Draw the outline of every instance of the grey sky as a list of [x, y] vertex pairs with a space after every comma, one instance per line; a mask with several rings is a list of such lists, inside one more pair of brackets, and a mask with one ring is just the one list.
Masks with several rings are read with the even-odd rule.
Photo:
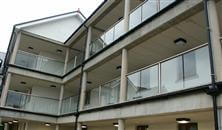
[[0, 14], [1, 18], [0, 23], [0, 52], [6, 52], [10, 37], [13, 26], [15, 24], [32, 20], [59, 14], [74, 11], [80, 8], [81, 12], [87, 17], [96, 9], [103, 0], [2, 0], [0, 6]]

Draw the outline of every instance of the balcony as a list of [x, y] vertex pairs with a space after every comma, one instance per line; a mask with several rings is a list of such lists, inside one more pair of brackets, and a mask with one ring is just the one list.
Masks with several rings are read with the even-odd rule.
[[[131, 30], [142, 23], [156, 14], [170, 5], [176, 1], [176, 0], [147, 0], [141, 4], [133, 10], [131, 12], [129, 18], [129, 30]], [[98, 38], [91, 43], [90, 46], [90, 54], [91, 56], [95, 54], [104, 48], [108, 45], [112, 43], [120, 37], [126, 33], [125, 31], [124, 33], [124, 19], [121, 19], [112, 26], [103, 34]]]
[[[127, 88], [127, 101], [137, 100], [137, 99], [160, 95], [163, 94], [196, 87], [204, 85], [211, 83], [210, 70], [210, 65], [208, 47], [205, 43], [202, 45], [194, 48], [190, 50], [184, 52], [163, 60], [156, 63], [127, 74], [128, 83]], [[113, 104], [117, 104], [119, 102], [120, 80], [116, 79], [112, 81], [98, 87], [92, 89], [88, 91], [85, 109], [96, 108], [96, 107], [105, 106]]]
[[52, 74], [61, 76], [62, 74], [63, 76], [64, 66], [64, 62], [62, 62], [58, 60], [42, 56], [33, 54], [26, 52], [22, 51], [18, 51], [15, 62], [16, 65], [30, 69], [31, 69], [43, 72]]
[[8, 91], [7, 99], [6, 100], [6, 105], [4, 106], [11, 108], [27, 111], [31, 112], [42, 113], [46, 114], [57, 115], [58, 113], [58, 107], [59, 101], [58, 99], [54, 99], [45, 97], [36, 96], [25, 93], [18, 92], [14, 91]]

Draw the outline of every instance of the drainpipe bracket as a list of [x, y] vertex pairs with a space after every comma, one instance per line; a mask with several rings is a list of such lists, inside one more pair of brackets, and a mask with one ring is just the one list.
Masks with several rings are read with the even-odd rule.
[[209, 86], [205, 91], [207, 94], [212, 96], [215, 95], [213, 96], [217, 95], [215, 96], [219, 95], [220, 91], [217, 85], [209, 85]]

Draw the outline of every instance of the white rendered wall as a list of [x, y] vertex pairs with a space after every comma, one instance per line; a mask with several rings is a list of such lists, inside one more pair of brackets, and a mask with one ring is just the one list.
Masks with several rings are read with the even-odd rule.
[[66, 41], [69, 36], [80, 26], [83, 21], [78, 15], [75, 15], [64, 18], [57, 20], [52, 21], [39, 24], [32, 26], [27, 27], [22, 30], [24, 30], [41, 36], [52, 39], [58, 41], [62, 42]]

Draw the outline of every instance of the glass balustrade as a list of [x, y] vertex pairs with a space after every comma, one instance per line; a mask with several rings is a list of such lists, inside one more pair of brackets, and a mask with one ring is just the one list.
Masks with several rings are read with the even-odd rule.
[[72, 113], [76, 112], [77, 110], [78, 96], [72, 96], [70, 97], [64, 98], [62, 101], [61, 114], [65, 114]]
[[107, 31], [100, 37], [94, 41], [90, 44], [90, 55], [93, 55], [104, 48], [105, 47], [120, 37], [124, 34], [124, 22], [122, 18], [120, 21], [119, 21], [115, 24]]
[[66, 73], [71, 71], [72, 70], [76, 67], [80, 65], [82, 62], [83, 58], [83, 54], [81, 53], [77, 53], [79, 54], [75, 56], [68, 61], [67, 66]]
[[27, 68], [36, 70], [48, 73], [58, 75], [63, 75], [64, 66], [64, 62], [59, 61], [54, 59], [52, 59], [45, 57], [37, 55], [32, 54], [27, 52], [19, 51], [18, 52], [16, 56], [15, 64], [19, 66], [21, 66]]
[[160, 0], [160, 10], [164, 9], [165, 8], [177, 0]]
[[167, 93], [170, 92], [184, 89], [203, 85], [208, 84], [211, 82], [210, 73], [210, 67], [208, 47], [206, 46], [201, 48], [200, 48], [168, 60], [155, 64], [157, 65], [140, 70], [128, 75], [127, 100], [131, 100], [152, 96], [163, 93]]
[[118, 103], [119, 99], [120, 84], [120, 80], [118, 79], [113, 81], [112, 81], [106, 84], [101, 86], [101, 90], [100, 105], [103, 106], [104, 106]]
[[128, 76], [128, 84], [127, 95], [127, 99], [130, 100], [146, 97], [155, 95], [157, 94], [159, 90], [158, 83], [158, 65], [151, 67], [135, 73]]
[[[134, 28], [143, 22], [159, 12], [160, 11], [176, 1], [177, 0], [146, 0], [145, 2], [141, 4], [130, 13], [129, 20], [129, 30], [130, 30]], [[90, 44], [90, 55], [93, 55], [104, 48], [105, 47], [113, 42], [123, 35], [125, 33], [124, 30], [124, 19], [121, 19], [110, 28], [97, 39]]]
[[86, 103], [84, 107], [84, 109], [87, 109], [96, 107], [100, 106], [99, 99], [100, 101], [100, 93], [99, 95], [100, 91], [100, 88], [94, 88], [92, 89], [87, 91], [86, 96]]
[[100, 86], [100, 87], [95, 88], [88, 91], [87, 90], [86, 102], [86, 106], [85, 104], [84, 109], [94, 108], [100, 106], [105, 106], [118, 103], [119, 99], [120, 84], [120, 80], [119, 79], [115, 79], [115, 80], [109, 82], [105, 84]]
[[17, 109], [25, 110], [27, 111], [41, 113], [57, 115], [58, 113], [58, 106], [59, 100], [55, 99], [53, 99], [45, 97], [34, 96], [29, 94], [12, 91], [8, 91], [8, 93], [6, 101], [6, 107], [11, 107]]

